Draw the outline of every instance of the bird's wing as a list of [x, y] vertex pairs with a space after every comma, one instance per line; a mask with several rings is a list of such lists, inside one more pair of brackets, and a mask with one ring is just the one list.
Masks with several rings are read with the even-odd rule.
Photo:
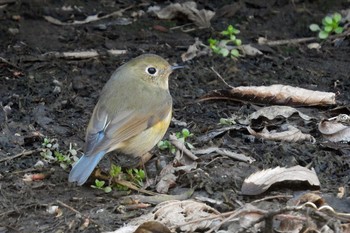
[[138, 109], [130, 110], [125, 110], [112, 117], [101, 107], [97, 106], [90, 121], [86, 136], [85, 154], [89, 156], [97, 153], [101, 151], [110, 151], [112, 147], [114, 149], [118, 148], [118, 144], [138, 134], [165, 119], [171, 109], [171, 99], [161, 104], [152, 107], [146, 106]]

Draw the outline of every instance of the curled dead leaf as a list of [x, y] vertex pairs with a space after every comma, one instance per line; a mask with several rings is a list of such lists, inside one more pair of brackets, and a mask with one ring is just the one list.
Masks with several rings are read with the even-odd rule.
[[279, 141], [295, 142], [308, 141], [315, 143], [316, 142], [315, 138], [309, 134], [305, 134], [303, 133], [297, 128], [293, 126], [284, 124], [286, 125], [282, 125], [282, 127], [283, 131], [279, 132], [272, 131], [268, 131], [265, 127], [261, 132], [257, 132], [254, 130], [249, 126], [247, 128], [250, 134], [256, 137], [266, 139], [268, 140]]
[[257, 119], [261, 116], [265, 117], [270, 120], [272, 120], [276, 118], [278, 116], [282, 116], [286, 118], [288, 118], [295, 113], [298, 113], [301, 118], [308, 121], [312, 119], [312, 117], [307, 116], [309, 115], [304, 114], [296, 109], [292, 107], [288, 106], [268, 106], [270, 107], [266, 107], [262, 108], [251, 114], [250, 114], [249, 118], [252, 119]]
[[237, 48], [245, 55], [252, 56], [262, 55], [263, 53], [258, 49], [249, 44], [245, 44], [247, 45], [242, 45]]
[[[169, 201], [161, 203], [155, 207], [153, 211], [154, 219], [161, 222], [169, 227], [174, 226], [180, 227], [181, 231], [188, 232], [192, 232], [210, 228], [216, 225], [216, 221], [207, 217], [215, 217], [220, 213], [213, 208], [205, 204], [191, 200], [187, 200], [183, 201]], [[191, 224], [185, 224], [189, 222], [194, 222]], [[203, 219], [208, 218], [208, 221]], [[201, 220], [197, 222], [194, 221]]]
[[288, 168], [277, 167], [260, 171], [254, 173], [244, 180], [241, 190], [242, 194], [247, 195], [256, 195], [260, 194], [264, 192], [274, 184], [279, 182], [290, 181], [307, 181], [310, 186], [315, 186], [319, 187], [320, 185], [317, 175], [314, 169], [310, 170], [308, 168], [303, 167], [299, 166], [300, 165]]
[[195, 43], [189, 46], [187, 51], [181, 55], [181, 58], [183, 62], [191, 60], [196, 57], [197, 57], [209, 54], [210, 53], [210, 49], [206, 46], [203, 45], [202, 41], [201, 41], [197, 38], [195, 38]]
[[285, 85], [275, 84], [277, 85], [265, 86], [250, 86], [236, 87], [230, 90], [215, 90], [200, 98], [201, 101], [206, 100], [218, 99], [249, 102], [255, 103], [274, 104], [282, 105], [311, 106], [319, 106], [332, 105], [336, 104], [335, 97], [335, 93], [327, 92], [315, 91], [302, 88]]
[[339, 116], [331, 118], [327, 120], [323, 120], [319, 123], [318, 128], [321, 133], [322, 133], [323, 137], [332, 142], [349, 142], [350, 140], [350, 131], [349, 120], [349, 116], [344, 114], [339, 115]]
[[189, 20], [190, 20], [196, 25], [201, 28], [209, 28], [211, 24], [210, 25], [210, 20], [214, 17], [215, 13], [215, 12], [208, 10], [203, 9], [198, 11], [196, 2], [192, 1], [188, 1], [181, 4], [179, 3], [171, 4], [168, 6], [158, 11], [154, 11], [158, 18], [163, 19], [172, 19], [176, 17], [181, 14], [187, 16]]
[[147, 221], [139, 226], [134, 232], [135, 233], [171, 233], [171, 232], [168, 227], [167, 227], [163, 224], [157, 221]]

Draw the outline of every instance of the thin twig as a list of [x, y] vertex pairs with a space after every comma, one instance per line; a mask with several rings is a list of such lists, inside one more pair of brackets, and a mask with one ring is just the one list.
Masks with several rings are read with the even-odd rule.
[[214, 68], [215, 67], [211, 67], [211, 69], [224, 83], [224, 84], [233, 89], [234, 89], [234, 87], [228, 84], [223, 78]]
[[35, 150], [24, 151], [20, 153], [13, 156], [5, 157], [7, 158], [0, 159], [0, 163], [3, 162], [14, 159], [19, 157], [24, 156], [30, 155], [34, 153], [44, 151], [42, 150], [44, 149], [40, 148]]
[[58, 204], [59, 204], [64, 207], [68, 209], [81, 216], [85, 216], [83, 214], [74, 208], [58, 200], [56, 200]]
[[275, 46], [289, 44], [293, 44], [306, 42], [313, 41], [319, 39], [316, 37], [308, 37], [306, 38], [302, 38], [288, 39], [272, 41], [265, 40], [259, 43], [259, 44], [271, 46]]
[[143, 189], [139, 188], [130, 182], [129, 181], [121, 180], [120, 180], [116, 178], [112, 180], [113, 182], [124, 186], [127, 187], [132, 190], [142, 193], [147, 194], [152, 196], [157, 195], [158, 195], [157, 193]]
[[274, 195], [276, 196], [272, 196], [264, 197], [264, 198], [252, 201], [251, 203], [257, 203], [263, 201], [274, 199], [285, 198], [291, 198], [294, 196], [292, 195]]
[[106, 53], [110, 55], [111, 56], [117, 56], [128, 53], [127, 52], [127, 50], [116, 50], [112, 49], [114, 50], [99, 51], [95, 50], [85, 51], [79, 51], [59, 52], [49, 52], [42, 54], [34, 56], [26, 56], [22, 58], [22, 61], [28, 62], [47, 61], [53, 60], [56, 59], [64, 59], [71, 60], [86, 59], [98, 57], [106, 56]]
[[179, 141], [177, 137], [173, 134], [172, 133], [169, 137], [170, 142], [178, 149], [188, 156], [191, 159], [195, 161], [197, 161], [199, 158], [195, 155], [188, 149], [186, 147], [183, 142]]
[[132, 6], [129, 6], [124, 9], [119, 10], [103, 16], [99, 17], [96, 15], [87, 17], [85, 20], [79, 21], [81, 20], [76, 20], [71, 23], [69, 23], [63, 22], [57, 19], [50, 16], [44, 16], [43, 15], [44, 19], [53, 24], [62, 26], [73, 25], [80, 25], [89, 23], [112, 17], [117, 16], [121, 16], [124, 12], [125, 11], [135, 7], [135, 5], [130, 5]]
[[0, 57], [0, 62], [6, 63], [7, 64], [19, 70], [23, 70], [21, 68], [14, 64], [5, 59], [6, 58]]
[[[289, 39], [272, 41], [264, 40], [258, 43], [264, 45], [275, 46], [289, 44], [303, 43], [320, 39], [317, 37], [308, 37], [304, 38], [301, 38]], [[334, 39], [349, 36], [350, 34], [350, 32], [347, 31], [340, 34], [332, 35], [327, 38], [329, 39]]]

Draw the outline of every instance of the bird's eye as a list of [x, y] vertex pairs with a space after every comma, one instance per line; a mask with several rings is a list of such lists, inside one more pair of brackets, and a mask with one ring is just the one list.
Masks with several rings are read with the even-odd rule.
[[157, 70], [156, 68], [152, 67], [148, 67], [146, 70], [148, 74], [152, 75], [156, 74]]

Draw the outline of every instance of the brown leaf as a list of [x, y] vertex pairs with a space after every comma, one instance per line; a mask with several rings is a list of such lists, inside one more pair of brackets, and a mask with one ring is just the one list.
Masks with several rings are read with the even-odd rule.
[[214, 17], [215, 13], [215, 12], [209, 10], [201, 9], [203, 10], [198, 10], [197, 8], [197, 4], [193, 1], [189, 1], [181, 4], [179, 3], [171, 4], [168, 6], [154, 13], [161, 19], [172, 19], [176, 17], [181, 14], [186, 16], [196, 25], [201, 28], [209, 28], [211, 24], [210, 25], [210, 20]]
[[205, 100], [209, 100], [218, 99], [249, 102], [253, 103], [276, 104], [281, 105], [304, 106], [319, 106], [332, 105], [336, 104], [335, 97], [335, 93], [327, 92], [316, 91], [285, 85], [275, 84], [277, 85], [265, 86], [249, 86], [237, 87], [230, 90], [215, 90], [200, 98], [201, 101]]
[[262, 55], [263, 53], [258, 49], [249, 44], [245, 44], [247, 45], [242, 45], [237, 48], [245, 55], [252, 56]]
[[193, 151], [194, 153], [199, 155], [204, 154], [208, 154], [215, 153], [235, 159], [241, 161], [249, 163], [252, 163], [256, 161], [254, 158], [247, 156], [243, 154], [236, 153], [227, 149], [220, 148], [216, 147], [209, 147], [209, 148], [197, 150]]
[[195, 43], [189, 46], [187, 51], [181, 55], [181, 58], [183, 62], [191, 60], [196, 57], [197, 57], [209, 54], [210, 53], [210, 49], [208, 47], [204, 46], [203, 45], [202, 41], [201, 41], [197, 38], [195, 38]]
[[[220, 213], [216, 210], [205, 204], [191, 200], [186, 200], [184, 201], [169, 201], [161, 203], [155, 207], [156, 208], [152, 211], [154, 214], [154, 219], [160, 221], [166, 225], [170, 227], [175, 226], [179, 227], [181, 231], [186, 232], [191, 232], [198, 231], [209, 228], [213, 227], [215, 224], [215, 220], [208, 217], [215, 217]], [[194, 223], [187, 224], [192, 221]], [[208, 218], [208, 220], [203, 219]], [[201, 221], [194, 221], [199, 220]]]
[[138, 227], [134, 233], [171, 233], [171, 231], [163, 224], [157, 221], [147, 221], [149, 222], [145, 222]]
[[350, 131], [349, 120], [349, 116], [344, 114], [339, 115], [339, 116], [331, 118], [327, 120], [323, 120], [319, 123], [318, 128], [321, 133], [322, 133], [323, 137], [332, 142], [349, 142], [350, 140]]
[[160, 180], [157, 184], [156, 187], [157, 192], [160, 193], [167, 193], [170, 187], [173, 187], [176, 183], [177, 176], [174, 175], [175, 171], [175, 169], [172, 164], [169, 164], [165, 167], [164, 167], [160, 174], [161, 179]]
[[254, 130], [249, 126], [247, 128], [250, 134], [256, 137], [274, 141], [283, 141], [292, 142], [309, 141], [313, 143], [317, 142], [316, 141], [314, 137], [309, 134], [305, 134], [303, 133], [297, 128], [293, 126], [284, 124], [286, 125], [282, 125], [282, 128], [284, 128], [284, 131], [278, 132], [268, 131], [265, 127], [261, 132], [257, 132]]
[[308, 121], [312, 119], [312, 117], [307, 116], [309, 115], [304, 114], [296, 109], [292, 107], [286, 106], [268, 106], [270, 107], [266, 107], [262, 108], [251, 114], [250, 114], [249, 118], [252, 119], [257, 119], [261, 116], [265, 117], [270, 120], [272, 120], [276, 118], [278, 116], [283, 116], [284, 118], [288, 118], [295, 113], [298, 113], [301, 118]]
[[285, 168], [277, 167], [272, 169], [268, 169], [256, 172], [244, 180], [241, 190], [242, 194], [247, 195], [256, 195], [260, 194], [264, 192], [272, 185], [279, 182], [288, 181], [306, 181], [312, 186], [320, 186], [320, 183], [316, 174], [315, 170], [310, 170], [304, 167], [298, 166], [293, 166], [295, 167]]

